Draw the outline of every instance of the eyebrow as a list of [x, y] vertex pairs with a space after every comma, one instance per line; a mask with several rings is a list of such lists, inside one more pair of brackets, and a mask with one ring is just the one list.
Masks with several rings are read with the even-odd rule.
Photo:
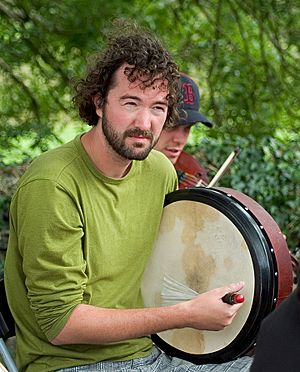
[[[125, 94], [126, 95], [121, 96], [120, 99], [120, 100], [131, 99], [141, 102], [143, 100], [137, 96]], [[159, 100], [154, 102], [153, 104], [160, 104], [166, 106], [168, 106], [168, 102], [167, 99], [165, 100]]]

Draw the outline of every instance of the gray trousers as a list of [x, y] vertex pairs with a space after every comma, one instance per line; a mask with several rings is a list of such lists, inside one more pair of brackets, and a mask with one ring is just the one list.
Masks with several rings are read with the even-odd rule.
[[155, 347], [153, 351], [148, 357], [134, 359], [129, 361], [117, 362], [107, 361], [94, 364], [61, 369], [57, 372], [68, 372], [91, 371], [95, 371], [110, 372], [114, 371], [123, 372], [129, 371], [140, 372], [191, 372], [195, 371], [208, 372], [219, 372], [224, 371], [233, 372], [244, 371], [242, 372], [250, 371], [250, 367], [252, 363], [252, 358], [247, 356], [238, 359], [230, 362], [219, 364], [210, 364], [196, 365], [178, 358], [168, 356]]

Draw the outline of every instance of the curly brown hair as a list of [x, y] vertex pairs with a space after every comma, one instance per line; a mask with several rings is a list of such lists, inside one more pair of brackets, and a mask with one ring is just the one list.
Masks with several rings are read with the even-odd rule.
[[[152, 84], [157, 79], [167, 81], [168, 97], [168, 112], [165, 124], [165, 128], [171, 126], [178, 120], [178, 114], [177, 107], [180, 101], [181, 97], [179, 85], [180, 83], [180, 77], [177, 65], [172, 60], [170, 55], [157, 38], [148, 31], [143, 30], [133, 23], [126, 21], [119, 21], [114, 23], [114, 27], [108, 38], [107, 48], [100, 54], [96, 55], [88, 68], [86, 79], [80, 79], [75, 86], [75, 94], [73, 98], [74, 104], [78, 107], [80, 117], [90, 125], [94, 126], [97, 125], [99, 119], [93, 99], [96, 95], [100, 98], [97, 103], [98, 107], [102, 107], [106, 100], [108, 92], [113, 86], [115, 82], [115, 73], [118, 68], [125, 64], [131, 65], [124, 70], [130, 83], [143, 76], [143, 88]], [[148, 79], [144, 79], [145, 75]]]

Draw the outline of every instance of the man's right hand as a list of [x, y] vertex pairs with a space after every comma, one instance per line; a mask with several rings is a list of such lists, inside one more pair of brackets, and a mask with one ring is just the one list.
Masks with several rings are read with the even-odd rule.
[[191, 300], [183, 302], [173, 306], [180, 309], [184, 315], [186, 320], [186, 327], [189, 327], [201, 330], [212, 330], [214, 331], [221, 330], [231, 324], [236, 314], [243, 304], [242, 303], [230, 305], [223, 302], [222, 298], [225, 294], [238, 292], [245, 286], [244, 282], [240, 282], [232, 284], [203, 293]]

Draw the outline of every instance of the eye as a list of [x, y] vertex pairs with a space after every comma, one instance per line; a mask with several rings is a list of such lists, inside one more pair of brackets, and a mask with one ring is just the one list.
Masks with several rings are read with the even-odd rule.
[[159, 113], [164, 113], [166, 111], [166, 107], [164, 106], [153, 106], [153, 108], [152, 108], [154, 112]]
[[126, 110], [130, 111], [134, 111], [137, 107], [137, 103], [134, 101], [126, 101], [123, 103], [123, 107], [124, 106]]
[[136, 106], [136, 102], [130, 101], [126, 102], [125, 101], [124, 105], [129, 106]]

